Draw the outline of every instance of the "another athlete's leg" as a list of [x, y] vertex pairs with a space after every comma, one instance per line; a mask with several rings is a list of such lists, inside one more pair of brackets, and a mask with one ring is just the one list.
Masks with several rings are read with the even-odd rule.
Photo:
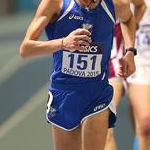
[[110, 82], [109, 82], [113, 87], [113, 91], [114, 91], [113, 95], [113, 99], [112, 100], [115, 107], [117, 108], [119, 104], [122, 97], [124, 91], [123, 82], [124, 81], [118, 80], [114, 81], [116, 80], [112, 81], [114, 80], [110, 80]]
[[53, 141], [54, 149], [55, 150], [81, 150], [81, 131], [80, 127], [76, 129], [75, 129], [72, 131], [66, 131], [62, 129], [55, 127], [57, 126], [52, 126]]
[[146, 85], [140, 85], [130, 84], [129, 89], [129, 96], [134, 113], [136, 131], [137, 138], [139, 139], [139, 150], [150, 150], [150, 87]]
[[[129, 104], [129, 108], [131, 121], [133, 128], [134, 132], [135, 130], [135, 123], [134, 116], [136, 115], [132, 114], [135, 112], [133, 112], [133, 108], [130, 102]], [[136, 134], [134, 139], [133, 146], [133, 150], [139, 150], [139, 145], [138, 141], [139, 141], [136, 136]]]
[[105, 146], [105, 149], [103, 150], [111, 150], [109, 149], [113, 150], [117, 150], [117, 146], [115, 138], [114, 129], [110, 129], [112, 128], [108, 129], [107, 138]]
[[[123, 84], [121, 80], [110, 80], [110, 84], [113, 86], [114, 92], [113, 98], [112, 100], [115, 107], [117, 108], [119, 104], [123, 94]], [[113, 128], [109, 128], [111, 129], [108, 129], [107, 138], [105, 148], [105, 150], [117, 150], [117, 146], [116, 142]]]
[[100, 113], [94, 115], [85, 119], [83, 123], [82, 124], [82, 150], [104, 150], [104, 148], [106, 140], [107, 133], [108, 127], [108, 123], [109, 109], [106, 109], [106, 110]]

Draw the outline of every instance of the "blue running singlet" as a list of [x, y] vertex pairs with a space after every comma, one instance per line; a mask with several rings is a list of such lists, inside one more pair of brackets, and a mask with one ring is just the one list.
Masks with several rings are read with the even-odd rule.
[[112, 0], [102, 0], [96, 8], [88, 10], [79, 5], [75, 0], [63, 0], [63, 6], [61, 11], [57, 19], [46, 27], [46, 33], [49, 40], [57, 39], [64, 37], [68, 35], [73, 31], [79, 28], [83, 28], [88, 29], [91, 33], [92, 42], [89, 47], [86, 47], [86, 51], [82, 52], [77, 50], [73, 51], [69, 51], [61, 49], [53, 54], [53, 72], [50, 78], [51, 82], [49, 89], [49, 95], [50, 97], [47, 106], [47, 114], [46, 116], [48, 121], [57, 126], [66, 130], [71, 130], [77, 127], [83, 120], [89, 116], [96, 114], [109, 107], [113, 114], [110, 113], [110, 122], [109, 126], [112, 126], [115, 121], [115, 117], [114, 115], [115, 111], [112, 106], [111, 101], [113, 93], [112, 87], [108, 84], [108, 73], [109, 75], [108, 64], [109, 60], [112, 46], [113, 38], [113, 31], [115, 20], [115, 14], [113, 5]]

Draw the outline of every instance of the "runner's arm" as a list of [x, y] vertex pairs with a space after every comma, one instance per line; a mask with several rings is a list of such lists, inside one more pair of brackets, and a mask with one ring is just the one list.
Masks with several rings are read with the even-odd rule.
[[[23, 58], [30, 58], [36, 56], [52, 54], [52, 53], [62, 49], [71, 50], [79, 50], [84, 51], [89, 44], [91, 43], [91, 39], [90, 37], [91, 33], [87, 30], [82, 28], [83, 29], [77, 29], [73, 31], [67, 36], [63, 38], [56, 39], [47, 41], [39, 41], [38, 39], [41, 34], [46, 26], [54, 20], [55, 20], [59, 13], [60, 13], [62, 6], [62, 0], [42, 0], [41, 4], [39, 6], [35, 16], [27, 30], [27, 32], [23, 41], [20, 48], [20, 54], [22, 57]], [[80, 45], [85, 45], [85, 47], [84, 47]]]
[[130, 1], [126, 0], [114, 0], [115, 7], [116, 17], [120, 22], [121, 23], [121, 27], [124, 40], [124, 44], [125, 48], [135, 47], [134, 46], [135, 40], [135, 36], [136, 26], [135, 19], [131, 11], [130, 6]]
[[27, 58], [39, 55], [43, 55], [54, 52], [55, 51], [61, 48], [61, 45], [62, 39], [55, 40], [51, 41], [38, 41], [38, 39], [42, 33], [44, 29], [48, 24], [48, 23], [54, 19], [54, 15], [56, 15], [60, 10], [62, 5], [60, 0], [42, 0], [32, 21], [28, 28], [24, 39], [21, 45], [20, 50], [20, 54], [22, 57], [23, 58]]
[[136, 21], [137, 26], [138, 24], [142, 18], [146, 9], [146, 5], [144, 1], [145, 0], [131, 0], [135, 7], [134, 12], [135, 19]]
[[[130, 1], [124, 0], [114, 0], [116, 14], [116, 18], [120, 21], [122, 33], [123, 34], [124, 44], [125, 49], [129, 48], [134, 47], [135, 40], [135, 36], [136, 26], [135, 19], [130, 9]], [[135, 70], [135, 67], [134, 56], [133, 52], [129, 51], [128, 50], [122, 59], [122, 65], [120, 67], [119, 73], [118, 73], [121, 77], [126, 78], [130, 76]]]

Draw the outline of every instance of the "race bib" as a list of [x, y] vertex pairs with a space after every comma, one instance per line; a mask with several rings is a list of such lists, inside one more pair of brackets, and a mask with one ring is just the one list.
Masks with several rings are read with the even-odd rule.
[[68, 51], [63, 51], [62, 69], [62, 73], [74, 76], [81, 77], [95, 77], [101, 74], [101, 69], [102, 53], [102, 49], [99, 43], [93, 43], [88, 47], [87, 47], [85, 52], [77, 51], [72, 52]]
[[141, 28], [138, 32], [137, 30], [136, 37], [136, 43], [135, 44], [137, 49], [141, 51], [145, 50], [147, 50], [145, 51], [150, 50], [150, 27], [143, 27], [145, 28]]

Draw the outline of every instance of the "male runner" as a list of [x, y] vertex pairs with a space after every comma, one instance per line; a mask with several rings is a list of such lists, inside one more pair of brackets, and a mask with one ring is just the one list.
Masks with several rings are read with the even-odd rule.
[[[113, 89], [108, 82], [108, 75], [109, 71], [108, 66], [113, 39], [113, 29], [116, 17], [122, 21], [123, 32], [126, 40], [125, 45], [128, 50], [125, 55], [122, 69], [120, 73], [121, 77], [127, 77], [133, 73], [135, 69], [134, 58], [134, 54], [130, 49], [134, 47], [135, 31], [135, 24], [133, 16], [128, 3], [124, 0], [116, 0], [113, 5], [112, 0], [42, 0], [37, 12], [28, 29], [25, 37], [20, 49], [20, 53], [23, 58], [29, 58], [37, 56], [53, 54], [54, 62], [53, 72], [51, 76], [51, 83], [49, 87], [49, 100], [47, 106], [47, 121], [51, 123], [52, 127], [54, 146], [54, 150], [102, 150], [104, 149], [108, 127], [113, 127], [115, 120], [115, 111], [111, 101], [113, 93]], [[44, 29], [45, 29], [49, 41], [40, 41], [38, 39]], [[127, 58], [131, 58], [129, 62]]]

